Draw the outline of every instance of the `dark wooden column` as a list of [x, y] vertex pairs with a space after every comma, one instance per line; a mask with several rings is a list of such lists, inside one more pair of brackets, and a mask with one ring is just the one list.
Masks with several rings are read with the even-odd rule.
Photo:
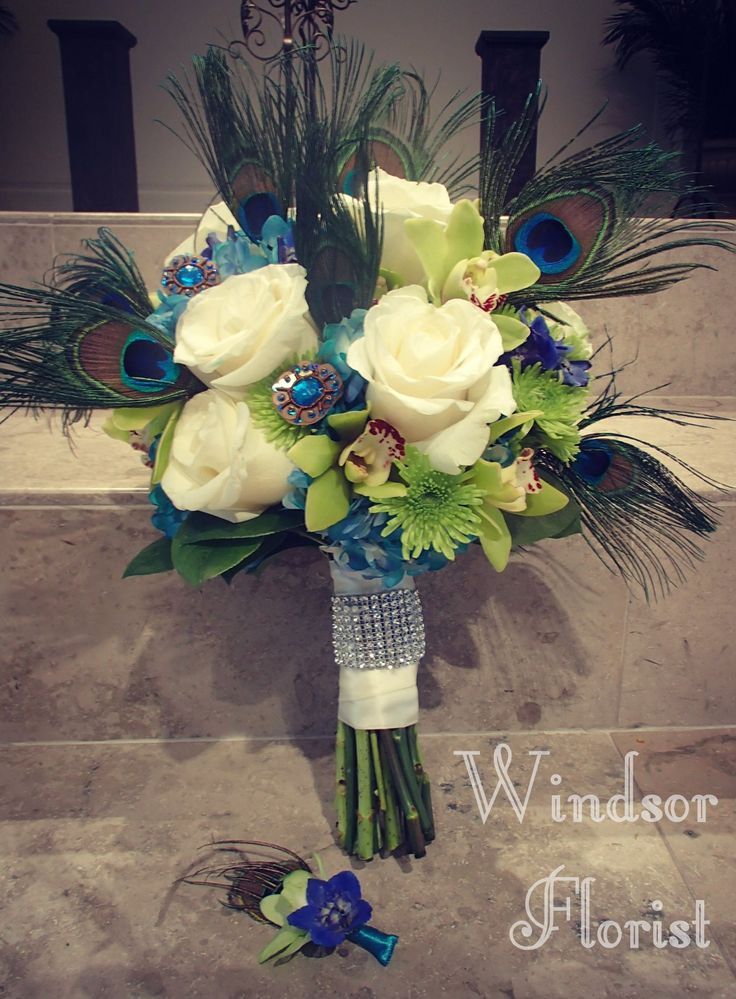
[[129, 52], [138, 40], [117, 21], [49, 20], [47, 25], [59, 38], [61, 53], [69, 153], [74, 210], [82, 212], [138, 212], [138, 197]]
[[[549, 38], [549, 31], [482, 31], [474, 49], [482, 60], [482, 92], [495, 98], [496, 110], [505, 112], [496, 123], [497, 134], [502, 135], [506, 128], [518, 118], [528, 97], [536, 88], [540, 75], [541, 50]], [[512, 182], [509, 195], [513, 197], [536, 171], [536, 158], [537, 133], [535, 128], [533, 135]]]

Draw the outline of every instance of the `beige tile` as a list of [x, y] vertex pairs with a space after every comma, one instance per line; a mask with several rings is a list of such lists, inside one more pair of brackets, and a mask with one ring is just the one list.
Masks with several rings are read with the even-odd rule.
[[512, 738], [512, 773], [523, 787], [529, 778], [528, 749], [549, 748], [525, 821], [520, 824], [507, 804], [494, 809], [485, 827], [476, 813], [463, 762], [452, 754], [456, 748], [481, 749], [481, 772], [491, 769], [489, 742], [458, 747], [454, 739], [427, 739], [426, 756], [434, 781], [438, 838], [422, 861], [356, 863], [365, 896], [374, 904], [374, 924], [401, 937], [393, 962], [384, 970], [356, 946], [346, 945], [322, 961], [299, 958], [282, 969], [259, 969], [254, 958], [270, 931], [218, 907], [215, 892], [184, 886], [172, 891], [172, 881], [198, 857], [197, 847], [215, 838], [267, 838], [305, 853], [318, 848], [330, 874], [347, 865], [331, 841], [331, 746], [326, 743], [39, 747], [5, 751], [4, 804], [11, 817], [3, 823], [1, 864], [5, 872], [4, 994], [15, 999], [99, 997], [286, 997], [342, 996], [359, 999], [388, 995], [427, 999], [443, 996], [545, 999], [591, 995], [630, 998], [687, 996], [727, 999], [735, 983], [717, 947], [679, 951], [582, 949], [575, 923], [577, 912], [538, 951], [524, 952], [511, 945], [508, 929], [524, 915], [524, 898], [532, 883], [563, 863], [567, 873], [593, 876], [592, 924], [641, 916], [654, 898], [663, 899], [667, 913], [687, 918], [690, 898], [657, 832], [598, 824], [551, 824], [542, 787], [555, 767], [568, 787], [606, 795], [618, 789], [620, 758], [605, 736], [536, 739]]
[[0, 274], [2, 283], [29, 286], [41, 280], [53, 262], [53, 247], [52, 228], [48, 220], [37, 219], [33, 224], [18, 223], [4, 224], [0, 213]]
[[89, 425], [78, 424], [73, 430], [70, 438], [63, 436], [60, 418], [51, 414], [37, 418], [21, 413], [10, 414], [0, 425], [0, 491], [16, 493], [43, 492], [68, 495], [94, 490], [144, 491], [144, 501], [149, 487], [150, 473], [141, 460], [140, 453], [121, 442], [114, 441], [103, 432], [102, 425], [107, 417], [107, 411], [93, 414]]
[[197, 221], [188, 217], [171, 220], [164, 216], [157, 219], [146, 216], [138, 223], [132, 224], [131, 217], [104, 216], [97, 219], [89, 216], [83, 223], [69, 216], [57, 216], [54, 221], [53, 233], [56, 253], [78, 252], [83, 239], [96, 236], [98, 227], [103, 225], [109, 228], [127, 248], [133, 252], [138, 266], [150, 291], [155, 291], [160, 281], [164, 260], [181, 242], [193, 233]]
[[634, 599], [630, 605], [619, 724], [625, 727], [641, 725], [690, 725], [731, 723], [736, 720], [736, 689], [733, 682], [734, 634], [732, 609], [736, 572], [733, 556], [736, 526], [736, 508], [727, 504], [722, 511], [722, 524], [714, 539], [703, 545], [705, 560], [682, 586], [653, 607]]
[[708, 803], [702, 822], [698, 821], [694, 806], [686, 815], [684, 803], [675, 801], [676, 815], [685, 817], [677, 822], [663, 818], [660, 826], [681, 876], [695, 898], [707, 900], [707, 913], [713, 933], [732, 965], [736, 969], [736, 926], [734, 922], [734, 899], [736, 895], [736, 872], [733, 861], [736, 838], [736, 729], [719, 731], [618, 733], [613, 737], [622, 754], [634, 750], [640, 754], [635, 763], [636, 781], [642, 793], [655, 794], [664, 799], [671, 795], [681, 795], [689, 802], [694, 795], [713, 795], [718, 799], [717, 804]]
[[652, 295], [589, 302], [573, 303], [590, 327], [596, 344], [602, 344], [608, 334], [613, 340], [613, 366], [606, 350], [599, 355], [602, 364], [618, 367], [635, 360], [618, 375], [619, 387], [626, 392], [646, 392], [669, 382], [669, 393], [684, 395], [717, 395], [733, 393], [732, 373], [736, 364], [736, 345], [730, 332], [732, 292], [736, 270], [736, 256], [710, 247], [702, 247], [692, 251], [679, 251], [670, 258], [706, 263], [716, 269], [695, 271], [689, 278], [662, 292]]
[[462, 556], [455, 566], [423, 577], [419, 583], [426, 611], [428, 654], [420, 672], [420, 700], [425, 710], [424, 724], [429, 730], [460, 731], [562, 728], [614, 725], [620, 680], [621, 648], [627, 593], [622, 582], [611, 576], [579, 538], [539, 543], [523, 555], [515, 555], [503, 575], [495, 574], [477, 547]]
[[[219, 579], [197, 591], [172, 574], [124, 581], [120, 576], [134, 554], [158, 536], [148, 522], [147, 511], [136, 509], [5, 509], [1, 511], [4, 559], [0, 596], [4, 610], [3, 674], [12, 678], [0, 691], [4, 738], [16, 740], [247, 734], [334, 733], [336, 681], [330, 642], [329, 588], [326, 564], [299, 553], [273, 565], [267, 574], [236, 580], [230, 588]], [[303, 585], [305, 573], [310, 573], [310, 586]]]

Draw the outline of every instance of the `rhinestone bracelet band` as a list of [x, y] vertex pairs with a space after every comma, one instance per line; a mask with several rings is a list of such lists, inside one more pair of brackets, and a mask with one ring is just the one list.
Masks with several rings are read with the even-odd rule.
[[415, 590], [399, 589], [371, 595], [338, 595], [332, 597], [333, 641], [336, 662], [340, 666], [358, 669], [394, 669], [418, 661], [425, 652], [425, 635], [420, 598]]

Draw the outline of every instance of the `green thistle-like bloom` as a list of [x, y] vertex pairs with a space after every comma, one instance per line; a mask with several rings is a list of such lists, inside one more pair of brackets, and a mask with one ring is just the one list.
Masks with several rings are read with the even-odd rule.
[[522, 369], [519, 360], [514, 358], [512, 371], [513, 393], [519, 412], [541, 410], [543, 414], [535, 420], [535, 428], [539, 435], [539, 446], [548, 450], [565, 463], [569, 463], [579, 452], [580, 433], [578, 427], [588, 400], [588, 388], [565, 385], [559, 372], [543, 370], [540, 363]]
[[456, 547], [469, 543], [477, 533], [475, 529], [481, 520], [475, 509], [482, 504], [484, 493], [469, 481], [472, 476], [470, 470], [455, 476], [432, 469], [428, 458], [415, 448], [408, 447], [405, 460], [396, 462], [396, 467], [407, 488], [405, 495], [383, 499], [370, 507], [371, 513], [386, 513], [390, 518], [381, 533], [385, 537], [397, 530], [401, 530], [402, 552], [404, 559], [418, 558], [423, 551], [433, 549], [453, 561]]
[[313, 427], [298, 427], [284, 420], [272, 401], [273, 385], [283, 372], [303, 361], [312, 361], [316, 355], [314, 351], [304, 353], [284, 362], [268, 376], [248, 387], [246, 391], [245, 400], [250, 410], [254, 422], [264, 433], [269, 442], [283, 450], [288, 450], [301, 439], [314, 431]]

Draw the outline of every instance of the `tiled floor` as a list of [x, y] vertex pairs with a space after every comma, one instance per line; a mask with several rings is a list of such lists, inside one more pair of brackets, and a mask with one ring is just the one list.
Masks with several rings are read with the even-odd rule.
[[[172, 885], [209, 842], [223, 838], [271, 839], [305, 853], [318, 849], [331, 874], [346, 865], [334, 843], [332, 736], [336, 695], [329, 637], [327, 566], [312, 553], [292, 553], [261, 576], [191, 590], [172, 578], [120, 579], [127, 560], [150, 539], [145, 471], [132, 453], [102, 436], [98, 421], [77, 436], [75, 458], [58, 432], [16, 416], [0, 428], [0, 984], [0, 999], [318, 999], [433, 999], [442, 995], [486, 999], [727, 999], [736, 996], [735, 868], [736, 726], [733, 607], [736, 510], [733, 491], [723, 496], [722, 525], [697, 572], [669, 599], [649, 607], [605, 571], [579, 537], [537, 546], [497, 578], [473, 551], [445, 572], [419, 581], [427, 615], [428, 651], [420, 675], [423, 745], [432, 779], [439, 837], [424, 859], [355, 863], [379, 927], [401, 937], [388, 970], [350, 944], [325, 961], [299, 958], [281, 969], [260, 969], [254, 958], [270, 931], [222, 908], [208, 890]], [[614, 922], [641, 921], [639, 946], [586, 946], [579, 898], [545, 944], [525, 951], [520, 929], [529, 888], [561, 867], [560, 877], [592, 878], [591, 933], [615, 938]], [[699, 430], [657, 425], [656, 442], [734, 487], [734, 422]], [[12, 245], [16, 281], [31, 280], [49, 253], [69, 248], [83, 230], [41, 218], [24, 235], [0, 225], [0, 257]], [[511, 748], [510, 781], [528, 805], [520, 821], [502, 789], [484, 824], [461, 751], [475, 751], [487, 796], [497, 784], [492, 751], [501, 741]], [[679, 354], [677, 392], [723, 391], [709, 380], [716, 352], [727, 349], [719, 329], [701, 325], [691, 354]], [[645, 376], [660, 375], [661, 347], [646, 342], [638, 321], [652, 330], [666, 321], [659, 295], [646, 313], [616, 313], [624, 341], [643, 344]], [[656, 948], [651, 926], [694, 919], [698, 900], [704, 905], [706, 947]], [[171, 218], [145, 234], [146, 273], [193, 221]], [[632, 821], [607, 818], [606, 802], [624, 791], [625, 756], [634, 751]], [[732, 417], [736, 398], [691, 396], [671, 404]], [[569, 794], [599, 796], [604, 818], [576, 820]], [[642, 795], [674, 796], [661, 820], [645, 821]], [[685, 328], [695, 307], [683, 293], [674, 304]], [[692, 798], [715, 795], [700, 823]], [[530, 901], [536, 918], [542, 917], [540, 883]], [[552, 796], [560, 795], [564, 821], [555, 821]], [[558, 886], [560, 903], [570, 896], [570, 882]], [[687, 328], [671, 331], [680, 351]]]
[[[120, 580], [125, 560], [147, 540], [146, 511], [135, 494], [92, 493], [54, 497], [6, 492], [0, 512], [4, 558], [0, 588], [3, 622], [0, 772], [0, 995], [3, 999], [312, 997], [455, 996], [531, 999], [730, 997], [736, 995], [736, 935], [733, 930], [736, 732], [733, 720], [732, 632], [714, 633], [712, 622], [727, 615], [734, 582], [727, 554], [735, 507], [724, 507], [726, 527], [700, 574], [668, 601], [651, 608], [632, 599], [575, 540], [515, 562], [500, 582], [472, 557], [421, 585], [428, 613], [429, 654], [422, 672], [423, 742], [433, 781], [439, 838], [422, 861], [356, 863], [378, 926], [401, 936], [389, 970], [350, 945], [326, 961], [299, 959], [281, 969], [260, 969], [253, 959], [269, 932], [238, 914], [228, 914], [206, 890], [171, 886], [206, 843], [219, 838], [269, 838], [305, 853], [318, 849], [331, 873], [345, 865], [332, 840], [332, 734], [335, 695], [328, 640], [328, 581], [324, 565], [311, 555], [292, 556], [258, 579], [188, 590], [171, 578]], [[582, 946], [579, 902], [544, 945], [526, 952], [510, 941], [511, 926], [524, 919], [527, 890], [562, 865], [561, 876], [592, 877], [591, 931], [607, 920], [692, 920], [697, 899], [704, 900], [708, 948], [658, 949], [643, 935], [640, 949]], [[553, 820], [550, 795], [595, 794], [605, 803], [624, 789], [624, 754], [635, 749], [635, 794], [717, 795], [705, 821], [612, 822]], [[531, 778], [532, 750], [545, 750], [521, 823], [502, 792], [484, 825], [460, 750], [476, 750], [487, 795], [495, 785], [492, 748], [503, 740], [512, 748], [511, 778], [523, 798]], [[295, 619], [309, 622], [309, 642], [287, 626]], [[532, 902], [540, 919], [541, 888]]]

